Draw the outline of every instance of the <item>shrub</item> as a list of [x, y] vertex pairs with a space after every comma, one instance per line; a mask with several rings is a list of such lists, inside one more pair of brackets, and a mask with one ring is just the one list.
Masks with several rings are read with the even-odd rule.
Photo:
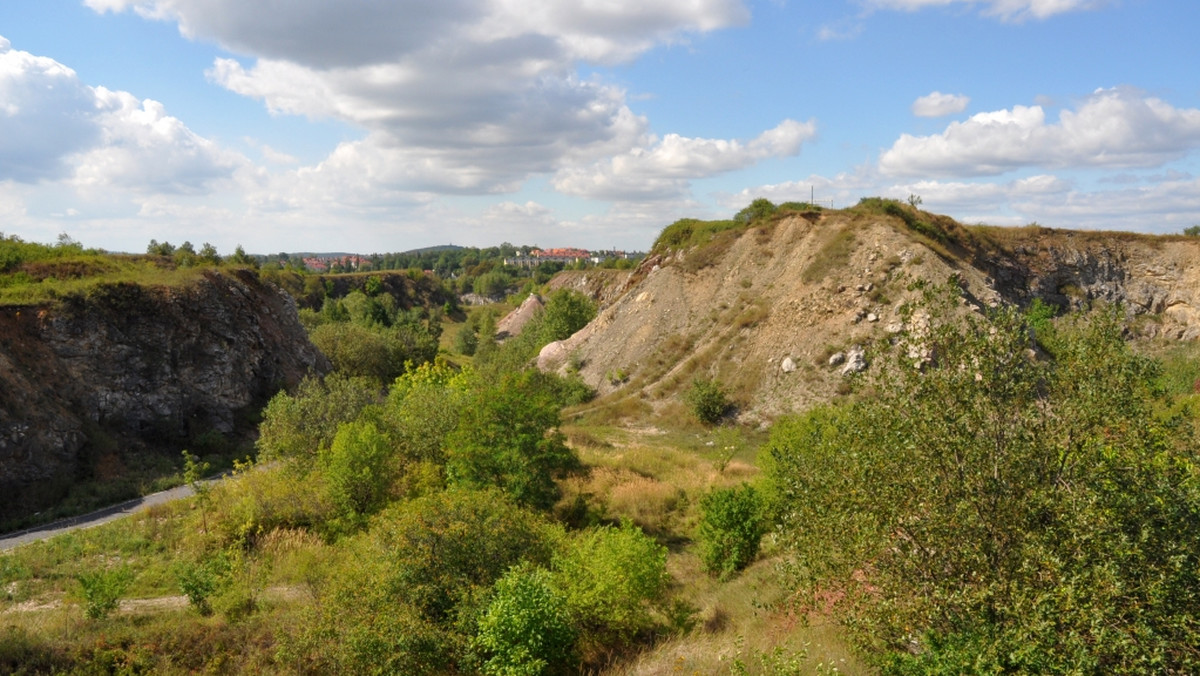
[[229, 572], [229, 562], [223, 552], [212, 558], [176, 564], [175, 571], [180, 590], [188, 599], [189, 605], [205, 617], [212, 614], [211, 598], [224, 583]]
[[85, 607], [85, 615], [91, 619], [102, 619], [118, 608], [120, 599], [132, 580], [132, 575], [127, 567], [112, 568], [81, 573], [76, 577], [80, 584]]
[[479, 338], [475, 330], [468, 324], [464, 324], [456, 333], [454, 339], [454, 350], [465, 356], [473, 356], [478, 346]]
[[574, 663], [575, 632], [571, 624], [564, 596], [551, 584], [551, 574], [546, 570], [527, 567], [518, 567], [510, 570], [496, 582], [491, 600], [479, 621], [475, 644], [488, 656], [483, 665], [483, 672], [491, 676], [539, 676], [543, 674], [566, 673]]
[[715, 489], [701, 498], [701, 518], [697, 530], [701, 553], [701, 558], [707, 571], [723, 579], [727, 579], [750, 564], [757, 555], [761, 539], [768, 527], [762, 500], [754, 487], [743, 483], [740, 487]]
[[767, 219], [776, 213], [777, 209], [776, 205], [766, 198], [757, 198], [749, 205], [741, 210], [734, 216], [733, 220], [739, 223], [746, 224], [750, 224]]
[[685, 400], [694, 416], [703, 423], [711, 425], [715, 424], [723, 418], [730, 407], [730, 403], [720, 383], [714, 380], [699, 378], [694, 381], [685, 396]]
[[307, 464], [314, 460], [319, 449], [330, 444], [340, 424], [356, 419], [365, 407], [379, 401], [379, 387], [367, 379], [331, 374], [323, 379], [311, 377], [305, 379], [294, 393], [281, 392], [272, 398], [264, 410], [257, 443], [260, 458], [265, 460], [298, 459]]
[[423, 617], [438, 623], [449, 623], [475, 599], [492, 586], [509, 568], [522, 562], [543, 563], [549, 559], [548, 528], [536, 514], [519, 507], [498, 491], [474, 491], [453, 490], [412, 500], [385, 510], [374, 519], [365, 550], [359, 553], [360, 558], [379, 561], [381, 578], [366, 582], [360, 579], [351, 581], [354, 585], [375, 584], [385, 587], [397, 598], [417, 609]]
[[532, 370], [514, 374], [505, 374], [495, 385], [479, 389], [463, 407], [458, 427], [447, 439], [448, 456], [446, 471], [451, 484], [472, 488], [499, 487], [520, 504], [544, 508], [552, 506], [559, 495], [554, 480], [556, 476], [578, 465], [578, 459], [566, 445], [559, 430], [559, 406], [551, 377]]
[[388, 440], [371, 421], [356, 421], [340, 425], [337, 434], [329, 448], [322, 450], [319, 459], [331, 500], [343, 517], [352, 522], [375, 511], [382, 506], [397, 469]]
[[619, 527], [601, 527], [579, 533], [554, 557], [555, 585], [564, 592], [573, 624], [580, 636], [599, 646], [617, 647], [630, 645], [638, 635], [650, 631], [654, 626], [652, 610], [664, 597], [670, 579], [666, 569], [667, 550], [631, 523], [625, 522]]

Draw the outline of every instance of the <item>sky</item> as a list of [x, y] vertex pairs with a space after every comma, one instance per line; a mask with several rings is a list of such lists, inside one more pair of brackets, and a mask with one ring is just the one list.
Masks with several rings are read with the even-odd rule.
[[663, 227], [681, 218], [728, 218], [757, 197], [847, 207], [866, 196], [919, 197], [923, 208], [970, 223], [1173, 233], [1200, 222], [1200, 3], [1190, 0], [3, 0], [0, 4], [0, 233], [52, 244], [62, 236], [109, 251], [143, 252], [151, 239], [260, 253], [315, 251], [383, 253], [443, 244], [466, 246], [527, 245], [647, 250]]

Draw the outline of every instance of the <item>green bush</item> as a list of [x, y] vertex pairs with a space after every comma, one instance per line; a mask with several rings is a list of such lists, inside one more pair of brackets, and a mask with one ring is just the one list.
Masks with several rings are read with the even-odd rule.
[[468, 324], [463, 324], [454, 336], [454, 349], [460, 354], [467, 356], [473, 356], [478, 346], [479, 338], [475, 330]]
[[703, 423], [711, 425], [718, 423], [725, 415], [730, 407], [730, 403], [719, 381], [699, 378], [694, 381], [685, 395], [685, 400], [694, 416]]
[[212, 597], [226, 583], [229, 572], [229, 562], [223, 552], [211, 558], [179, 563], [175, 567], [175, 574], [181, 591], [188, 599], [189, 605], [203, 616], [210, 616], [214, 610], [211, 604]]
[[545, 563], [549, 557], [549, 529], [539, 516], [518, 506], [498, 491], [474, 491], [452, 490], [416, 499], [388, 508], [373, 520], [367, 548], [360, 556], [381, 561], [384, 578], [375, 581], [420, 611], [422, 616], [439, 623], [452, 622], [457, 614], [493, 585], [509, 568], [522, 562]]
[[321, 450], [319, 462], [332, 503], [336, 506], [343, 518], [352, 523], [382, 507], [398, 468], [393, 457], [393, 451], [387, 439], [371, 421], [356, 421], [340, 425], [330, 448]]
[[667, 550], [630, 522], [623, 522], [619, 528], [609, 526], [591, 529], [577, 534], [554, 557], [555, 584], [565, 595], [572, 622], [579, 635], [592, 644], [605, 647], [629, 646], [639, 636], [651, 631], [655, 626], [653, 611], [664, 598], [670, 578], [666, 570]]
[[757, 555], [762, 536], [766, 533], [768, 524], [762, 499], [754, 487], [748, 484], [744, 484], [739, 487], [715, 489], [701, 498], [701, 517], [697, 531], [702, 560], [707, 571], [723, 579], [727, 579], [750, 564]]
[[741, 210], [734, 216], [733, 220], [739, 223], [748, 224], [752, 224], [769, 218], [776, 213], [777, 209], [776, 205], [766, 198], [757, 198], [749, 205]]
[[314, 461], [319, 449], [331, 444], [340, 424], [355, 420], [366, 407], [379, 401], [379, 386], [368, 379], [331, 374], [323, 379], [312, 377], [306, 378], [293, 393], [281, 392], [272, 398], [264, 410], [257, 443], [259, 457], [266, 460], [296, 459], [307, 465]]
[[559, 494], [554, 478], [578, 465], [578, 459], [566, 445], [559, 429], [559, 406], [552, 376], [532, 370], [503, 375], [497, 383], [480, 389], [464, 404], [457, 429], [447, 437], [447, 476], [451, 484], [469, 488], [498, 487], [521, 504], [546, 509], [553, 505]]
[[575, 631], [571, 624], [565, 598], [553, 587], [550, 573], [545, 570], [526, 567], [512, 568], [496, 582], [490, 602], [480, 618], [475, 643], [487, 657], [482, 671], [490, 676], [541, 676], [545, 674], [567, 673], [574, 664]]
[[[1115, 312], [1059, 320], [1047, 360], [1032, 357], [1029, 327], [1020, 313], [1007, 307], [979, 316], [955, 312], [959, 301], [955, 286], [949, 285], [924, 302], [932, 320], [928, 333], [901, 336], [894, 350], [880, 356], [874, 397], [846, 407], [816, 410], [772, 431], [770, 473], [780, 505], [781, 541], [793, 555], [792, 581], [801, 598], [818, 605], [825, 589], [842, 589], [848, 598], [834, 608], [866, 651], [894, 673], [1191, 673], [1200, 669], [1200, 631], [1193, 619], [1200, 593], [1200, 473], [1191, 421], [1168, 415], [1156, 385], [1157, 364], [1130, 352]], [[915, 370], [912, 352], [930, 344], [938, 347], [936, 361]]]
[[80, 573], [77, 577], [84, 602], [86, 616], [91, 619], [103, 619], [119, 607], [120, 599], [130, 584], [133, 576], [127, 567], [112, 568]]

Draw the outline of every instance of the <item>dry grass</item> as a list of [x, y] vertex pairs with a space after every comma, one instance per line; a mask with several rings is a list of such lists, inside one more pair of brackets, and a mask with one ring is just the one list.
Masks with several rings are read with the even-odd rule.
[[813, 283], [821, 281], [833, 271], [845, 266], [855, 249], [857, 243], [856, 228], [852, 225], [847, 224], [838, 229], [822, 243], [813, 260], [805, 269], [801, 278], [805, 283]]

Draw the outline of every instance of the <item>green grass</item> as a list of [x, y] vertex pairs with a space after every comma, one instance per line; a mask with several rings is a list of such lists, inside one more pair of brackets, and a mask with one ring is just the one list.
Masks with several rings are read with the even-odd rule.
[[[27, 264], [13, 272], [0, 274], [0, 306], [35, 306], [49, 304], [71, 296], [86, 296], [103, 286], [119, 284], [133, 284], [152, 287], [179, 287], [195, 281], [209, 268], [201, 267], [178, 268], [157, 257], [135, 256], [96, 255], [89, 257], [83, 257], [57, 260], [52, 263]], [[86, 271], [84, 276], [77, 275], [81, 270]], [[27, 269], [32, 269], [36, 274], [30, 274]]]

